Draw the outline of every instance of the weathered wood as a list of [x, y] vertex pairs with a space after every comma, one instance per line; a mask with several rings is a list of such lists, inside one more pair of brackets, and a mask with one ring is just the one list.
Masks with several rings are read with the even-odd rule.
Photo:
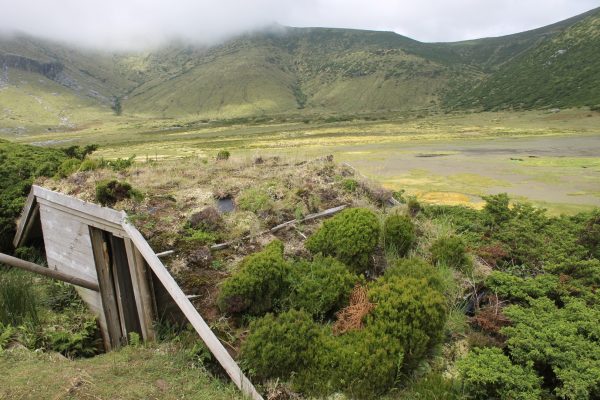
[[32, 221], [34, 216], [32, 213], [34, 211], [36, 203], [36, 198], [32, 189], [28, 196], [26, 201], [22, 212], [17, 224], [15, 237], [13, 241], [15, 248], [21, 246], [23, 242], [27, 239], [27, 235], [26, 228], [28, 224], [33, 223]]
[[48, 201], [65, 207], [72, 211], [79, 212], [99, 219], [103, 221], [112, 223], [120, 226], [123, 219], [123, 213], [110, 208], [104, 207], [93, 203], [89, 203], [71, 196], [66, 195], [34, 185], [32, 188], [34, 195], [39, 199], [44, 199]]
[[102, 300], [102, 304], [108, 331], [110, 349], [120, 348], [123, 338], [119, 315], [114, 283], [110, 269], [110, 258], [108, 252], [107, 244], [103, 236], [103, 232], [96, 228], [90, 226], [89, 230], [98, 278]]
[[129, 333], [134, 332], [142, 336], [142, 333], [135, 299], [136, 295], [133, 288], [132, 279], [126, 250], [124, 240], [107, 233], [104, 236], [108, 236], [108, 242], [110, 246], [112, 259], [111, 268], [117, 296], [123, 333], [126, 340], [129, 338]]
[[233, 381], [244, 394], [255, 400], [262, 400], [262, 396], [257, 391], [209, 327], [157, 256], [137, 229], [125, 220], [122, 226], [138, 250], [166, 289], [212, 353]]
[[146, 268], [146, 263], [129, 238], [124, 239], [124, 240], [131, 277], [133, 289], [135, 296], [135, 302], [138, 314], [142, 336], [145, 341], [151, 341], [155, 340], [155, 334], [153, 325], [153, 321], [155, 313], [153, 305], [152, 294], [149, 287], [149, 279]]
[[0, 262], [14, 267], [45, 276], [71, 284], [93, 290], [97, 292], [100, 291], [99, 285], [95, 282], [83, 279], [58, 271], [30, 262], [14, 257], [1, 253], [0, 254]]
[[[316, 219], [322, 218], [333, 215], [345, 209], [348, 205], [343, 205], [325, 210], [321, 212], [316, 213], [307, 215], [305, 218], [298, 220], [296, 219], [282, 223], [270, 229], [260, 232], [255, 236], [259, 236], [270, 233], [274, 233], [285, 228], [293, 226], [299, 223], [301, 223]], [[228, 247], [235, 243], [243, 240], [247, 240], [253, 237], [253, 235], [247, 235], [247, 236], [231, 241], [213, 245], [211, 246], [211, 250], [220, 250]]]

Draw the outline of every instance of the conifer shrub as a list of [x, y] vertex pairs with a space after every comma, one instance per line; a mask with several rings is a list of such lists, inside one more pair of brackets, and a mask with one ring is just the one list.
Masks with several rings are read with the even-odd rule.
[[366, 271], [371, 264], [371, 257], [378, 243], [380, 229], [378, 218], [372, 211], [361, 208], [346, 209], [332, 218], [324, 222], [320, 229], [315, 232], [306, 242], [306, 248], [314, 254], [322, 253], [323, 255], [335, 257], [355, 272], [362, 273]]
[[283, 256], [283, 243], [277, 240], [269, 244], [260, 252], [249, 255], [241, 262], [238, 269], [232, 276], [225, 280], [221, 288], [217, 303], [221, 311], [234, 314], [247, 313], [253, 315], [261, 315], [279, 306], [282, 298], [289, 288], [290, 266]]
[[369, 291], [369, 300], [376, 305], [374, 309], [366, 318], [367, 329], [376, 333], [379, 337], [388, 336], [401, 343], [404, 356], [403, 370], [408, 370], [415, 367], [422, 358], [436, 345], [441, 341], [447, 316], [446, 301], [442, 293], [429, 285], [426, 279], [420, 279], [393, 276], [377, 282]]
[[484, 348], [475, 349], [465, 358], [458, 361], [458, 367], [465, 391], [471, 398], [479, 400], [498, 399], [531, 400], [541, 399], [541, 381], [534, 371], [530, 366], [523, 367], [512, 363], [510, 359], [498, 348]]
[[588, 251], [590, 256], [600, 260], [600, 210], [596, 210], [590, 217], [581, 231], [579, 235], [579, 241]]
[[390, 390], [398, 380], [403, 362], [403, 355], [400, 344], [395, 338], [386, 335], [382, 336], [371, 330], [366, 329], [361, 331], [353, 331], [337, 337], [329, 335], [323, 335], [319, 351], [312, 359], [311, 365], [294, 376], [293, 382], [294, 386], [304, 393], [316, 397], [325, 397], [337, 392], [344, 393], [348, 398], [359, 399], [369, 399], [378, 398]]
[[398, 256], [403, 257], [406, 255], [415, 242], [416, 236], [414, 224], [410, 218], [402, 215], [395, 214], [386, 218], [383, 229], [384, 233], [384, 241], [386, 250], [395, 252]]
[[313, 261], [300, 260], [292, 265], [290, 294], [287, 300], [289, 307], [304, 310], [314, 317], [320, 319], [329, 313], [340, 309], [348, 300], [350, 292], [359, 279], [356, 275], [350, 272], [346, 266], [334, 258], [317, 256]]
[[109, 206], [113, 205], [117, 202], [125, 199], [132, 198], [138, 200], [143, 197], [141, 193], [133, 188], [129, 183], [116, 180], [106, 180], [97, 184], [96, 189], [96, 200], [104, 206]]
[[434, 242], [431, 247], [431, 256], [434, 264], [442, 264], [455, 269], [465, 271], [465, 269], [469, 267], [469, 260], [467, 256], [465, 244], [461, 238], [457, 236], [451, 236], [447, 237], [441, 237]]
[[308, 368], [312, 365], [317, 353], [321, 349], [323, 332], [321, 327], [313, 321], [312, 317], [305, 311], [290, 310], [275, 316], [270, 313], [250, 324], [250, 333], [241, 348], [241, 355], [242, 365], [249, 371], [250, 375], [262, 380], [270, 378], [288, 379], [293, 374]]

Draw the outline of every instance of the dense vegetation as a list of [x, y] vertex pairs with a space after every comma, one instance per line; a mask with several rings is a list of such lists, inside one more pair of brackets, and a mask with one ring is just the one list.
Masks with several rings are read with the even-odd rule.
[[0, 251], [11, 251], [15, 229], [15, 221], [21, 211], [34, 179], [41, 176], [52, 176], [57, 173], [59, 166], [67, 157], [63, 151], [17, 144], [6, 141], [0, 139]]

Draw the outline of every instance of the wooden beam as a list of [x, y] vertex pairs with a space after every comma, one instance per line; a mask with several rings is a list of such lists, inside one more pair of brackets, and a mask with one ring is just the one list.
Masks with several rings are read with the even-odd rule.
[[[310, 221], [315, 219], [327, 217], [335, 214], [345, 209], [348, 205], [343, 205], [325, 210], [321, 212], [316, 213], [307, 215], [305, 218], [298, 220], [296, 219], [282, 223], [272, 228], [258, 233], [257, 236], [258, 236], [270, 233], [274, 233], [285, 228], [293, 226], [299, 223]], [[230, 246], [234, 243], [244, 240], [250, 239], [253, 235], [247, 235], [247, 236], [231, 241], [213, 245], [209, 248], [212, 250], [220, 250], [226, 248]]]
[[124, 240], [132, 283], [134, 294], [135, 292], [135, 301], [143, 337], [144, 341], [151, 341], [155, 340], [155, 334], [153, 326], [154, 309], [153, 304], [152, 294], [149, 287], [149, 278], [145, 261], [130, 239], [126, 238]]
[[156, 256], [160, 258], [169, 256], [175, 253], [175, 251], [173, 250], [168, 250], [160, 253], [156, 253]]
[[1, 253], [0, 254], [0, 262], [8, 265], [35, 273], [55, 279], [78, 286], [98, 292], [100, 291], [99, 285], [95, 282], [90, 281], [69, 275], [62, 272], [53, 270], [49, 268], [14, 257]]
[[39, 208], [35, 208], [36, 199], [32, 188], [28, 196], [17, 224], [15, 237], [13, 241], [14, 248], [20, 247], [22, 243], [26, 240], [28, 231], [27, 226], [30, 222], [35, 216], [34, 211], [38, 211], [39, 213]]
[[89, 227], [90, 236], [96, 269], [97, 271], [103, 308], [109, 337], [110, 350], [120, 347], [123, 338], [118, 308], [114, 282], [112, 277], [110, 265], [111, 260], [108, 254], [107, 244], [103, 236], [103, 232], [97, 228]]
[[204, 342], [232, 380], [242, 392], [253, 400], [263, 400], [262, 396], [258, 393], [252, 384], [233, 359], [184, 293], [171, 275], [151, 248], [138, 230], [125, 219], [122, 226], [143, 257], [189, 321], [198, 333]]

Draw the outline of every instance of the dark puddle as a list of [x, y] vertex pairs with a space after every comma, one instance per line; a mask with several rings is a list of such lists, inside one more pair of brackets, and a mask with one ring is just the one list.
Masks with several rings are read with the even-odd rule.
[[217, 200], [217, 206], [218, 210], [222, 213], [226, 213], [234, 211], [235, 207], [233, 200], [230, 196], [226, 198], [220, 199]]

